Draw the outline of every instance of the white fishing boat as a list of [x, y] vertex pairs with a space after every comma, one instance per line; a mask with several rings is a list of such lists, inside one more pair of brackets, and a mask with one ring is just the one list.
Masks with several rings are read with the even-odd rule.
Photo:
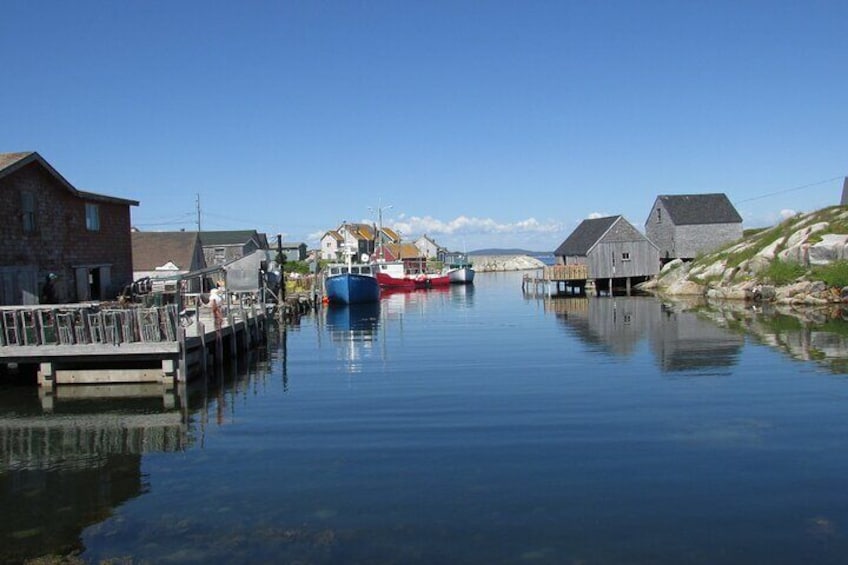
[[451, 284], [472, 284], [475, 276], [475, 272], [471, 263], [466, 261], [455, 263], [446, 266], [445, 271]]

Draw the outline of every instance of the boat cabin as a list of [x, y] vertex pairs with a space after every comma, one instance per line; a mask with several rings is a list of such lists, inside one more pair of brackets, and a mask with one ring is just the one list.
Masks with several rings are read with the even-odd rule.
[[329, 276], [337, 276], [346, 274], [350, 274], [368, 276], [374, 276], [374, 272], [371, 265], [367, 264], [353, 264], [349, 265], [345, 264], [336, 264], [328, 266], [328, 270]]

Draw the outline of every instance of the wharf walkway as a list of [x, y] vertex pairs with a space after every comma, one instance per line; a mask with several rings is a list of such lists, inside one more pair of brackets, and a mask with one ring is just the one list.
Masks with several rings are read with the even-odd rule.
[[577, 265], [561, 265], [547, 266], [531, 275], [525, 274], [522, 281], [522, 290], [525, 294], [550, 296], [571, 295], [585, 296], [589, 278], [587, 265], [575, 264]]
[[181, 311], [176, 304], [146, 307], [135, 305], [124, 307], [114, 304], [97, 303], [0, 307], [0, 364], [36, 365], [38, 385], [49, 388], [56, 384], [161, 383], [168, 386], [188, 380], [190, 376], [213, 362], [221, 363], [225, 356], [234, 356], [263, 339], [267, 315], [265, 305], [243, 296], [234, 299], [224, 310], [224, 317], [216, 325], [209, 307], [201, 305], [200, 300], [189, 300], [190, 305]]

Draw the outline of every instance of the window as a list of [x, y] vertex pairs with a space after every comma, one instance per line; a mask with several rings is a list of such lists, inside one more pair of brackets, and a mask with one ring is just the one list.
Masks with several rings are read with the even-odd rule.
[[628, 252], [623, 252], [622, 255], [622, 261], [630, 261], [630, 253]]
[[225, 263], [226, 258], [226, 249], [223, 247], [218, 247], [214, 249], [213, 263], [217, 265]]
[[97, 204], [85, 203], [86, 225], [86, 229], [89, 231], [100, 231], [99, 208]]
[[661, 207], [656, 209], [657, 215], [657, 223], [661, 223], [662, 221]]
[[33, 194], [30, 192], [22, 192], [21, 195], [22, 219], [23, 223], [23, 230], [26, 232], [31, 232], [35, 231], [35, 200]]

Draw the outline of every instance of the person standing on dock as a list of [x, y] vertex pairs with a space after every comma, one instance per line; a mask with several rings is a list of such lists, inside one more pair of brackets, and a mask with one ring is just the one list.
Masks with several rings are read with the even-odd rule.
[[58, 303], [56, 284], [57, 277], [59, 276], [52, 272], [47, 275], [41, 294], [40, 299], [41, 304], [54, 304]]
[[221, 291], [217, 288], [213, 288], [210, 292], [210, 298], [209, 302], [211, 307], [216, 331], [220, 331], [222, 326], [223, 320], [222, 306], [223, 298]]

